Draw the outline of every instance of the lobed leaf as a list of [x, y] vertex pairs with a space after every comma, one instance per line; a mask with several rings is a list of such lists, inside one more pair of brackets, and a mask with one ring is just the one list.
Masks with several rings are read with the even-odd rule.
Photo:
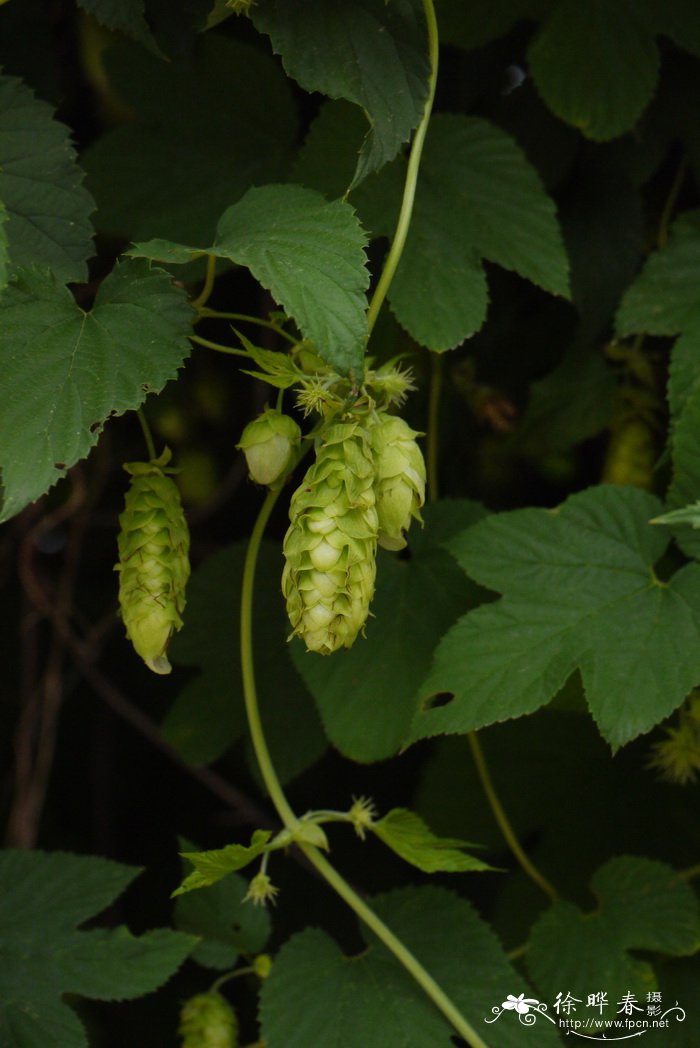
[[189, 352], [188, 335], [193, 314], [182, 292], [163, 271], [129, 259], [116, 267], [101, 285], [91, 311], [86, 313], [75, 304], [69, 291], [48, 274], [28, 270], [19, 275], [0, 300], [0, 355], [3, 361], [0, 389], [4, 407], [0, 424], [0, 463], [5, 491], [0, 520], [8, 519], [47, 491], [75, 463], [85, 456], [96, 442], [107, 418], [138, 407], [149, 392], [158, 391], [174, 376]]
[[100, 1000], [121, 1000], [137, 997], [157, 989], [179, 967], [197, 942], [192, 936], [162, 928], [137, 937], [124, 929], [79, 931], [75, 928], [111, 903], [133, 879], [138, 870], [99, 858], [58, 853], [0, 851], [0, 923], [3, 929], [3, 963], [0, 969], [0, 1044], [42, 1048], [49, 1043], [57, 1048], [87, 1048], [88, 1041], [80, 1022], [61, 998], [68, 993]]
[[671, 867], [649, 859], [623, 856], [611, 860], [595, 872], [590, 886], [598, 904], [593, 912], [585, 913], [571, 902], [558, 901], [540, 917], [533, 927], [526, 956], [529, 973], [540, 990], [551, 995], [568, 990], [576, 997], [584, 1000], [591, 987], [605, 988], [611, 1007], [616, 1007], [624, 993], [633, 993], [643, 1002], [647, 992], [658, 986], [654, 968], [648, 960], [641, 960], [629, 951], [651, 951], [680, 956], [694, 953], [700, 945], [700, 915], [693, 891]]
[[425, 105], [429, 70], [422, 4], [416, 0], [393, 0], [389, 5], [380, 0], [358, 0], [350, 6], [343, 0], [307, 0], [302, 4], [290, 4], [283, 0], [259, 0], [250, 11], [256, 28], [270, 36], [274, 51], [281, 55], [286, 72], [308, 91], [317, 91], [333, 99], [345, 99], [362, 108], [370, 124], [360, 152], [353, 180], [355, 184], [393, 158], [419, 122]]
[[[471, 577], [506, 596], [467, 614], [443, 638], [422, 691], [423, 707], [414, 720], [413, 739], [445, 732], [466, 732], [500, 720], [529, 713], [550, 701], [576, 669], [580, 669], [588, 705], [601, 733], [614, 748], [651, 729], [678, 706], [700, 677], [700, 570], [694, 565], [683, 568], [667, 584], [658, 581], [652, 567], [664, 551], [669, 537], [647, 523], [661, 509], [657, 499], [632, 487], [599, 486], [571, 497], [556, 510], [526, 509], [489, 517], [456, 539], [449, 547]], [[452, 698], [432, 709], [431, 697], [447, 694]]]
[[[360, 1044], [365, 1048], [384, 1048], [388, 1045], [400, 1045], [404, 1048], [451, 1048], [454, 1030], [397, 961], [373, 938], [364, 952], [348, 958], [324, 932], [313, 928], [294, 935], [279, 951], [270, 975], [262, 986], [260, 1010], [262, 1035], [268, 1048], [304, 1048], [312, 1042], [317, 1048], [338, 1048], [342, 1045]], [[489, 1029], [483, 1022], [508, 993], [527, 988], [521, 976], [512, 968], [492, 931], [476, 914], [468, 902], [441, 888], [404, 888], [370, 900], [374, 910], [435, 978], [469, 1022], [489, 1044]], [[532, 1032], [518, 1023], [502, 1024], [498, 1034], [498, 1048], [525, 1048], [532, 1043]], [[538, 1031], [537, 1045], [558, 1045], [556, 1033], [543, 1025]]]
[[83, 173], [76, 163], [67, 128], [55, 119], [51, 107], [39, 99], [17, 78], [0, 75], [0, 198], [8, 211], [4, 230], [9, 246], [10, 270], [28, 266], [50, 267], [61, 281], [82, 281], [87, 275], [86, 261], [93, 253], [91, 215], [95, 206], [92, 197], [82, 185]]
[[388, 297], [396, 317], [416, 340], [436, 351], [453, 348], [480, 328], [486, 316], [488, 298], [481, 257], [514, 271], [554, 294], [569, 296], [568, 263], [554, 208], [536, 173], [509, 135], [482, 119], [443, 114], [431, 120], [416, 196], [414, 213], [405, 249]]

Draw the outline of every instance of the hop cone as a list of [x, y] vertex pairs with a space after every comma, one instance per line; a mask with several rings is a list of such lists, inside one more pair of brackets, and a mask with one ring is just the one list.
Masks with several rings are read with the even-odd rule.
[[376, 546], [378, 525], [374, 488], [374, 464], [366, 430], [357, 422], [342, 422], [329, 427], [317, 452], [317, 456], [291, 500], [290, 511], [291, 524], [284, 541], [285, 565], [282, 582], [289, 617], [295, 634], [303, 638], [308, 650], [328, 655], [341, 647], [350, 647], [365, 623], [374, 591]]
[[162, 470], [169, 457], [167, 453], [151, 463], [130, 463], [123, 466], [132, 476], [123, 511], [119, 518], [121, 529], [118, 539], [119, 561], [115, 569], [120, 573], [119, 594], [120, 610], [127, 634], [137, 652], [154, 672], [162, 674], [170, 672], [171, 666], [165, 654], [171, 635], [182, 626], [181, 613], [185, 605], [185, 589], [190, 570], [188, 557], [189, 535], [176, 485]]
[[238, 1048], [238, 1022], [234, 1010], [218, 992], [197, 994], [185, 1003], [180, 1014], [179, 1033], [182, 1039], [182, 1048]]
[[420, 509], [425, 501], [426, 470], [422, 453], [414, 438], [418, 435], [402, 418], [382, 413], [369, 433], [375, 458], [376, 472], [375, 491], [379, 527], [378, 542], [382, 547], [392, 550], [402, 549], [406, 544], [405, 534], [414, 518], [421, 521]]
[[276, 410], [269, 408], [246, 426], [237, 447], [244, 451], [251, 479], [262, 485], [273, 485], [282, 480], [289, 471], [301, 440], [301, 432], [296, 422], [290, 417]]

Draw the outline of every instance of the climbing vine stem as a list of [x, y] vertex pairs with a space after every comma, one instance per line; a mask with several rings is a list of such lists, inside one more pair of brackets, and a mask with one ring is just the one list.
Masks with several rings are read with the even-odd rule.
[[439, 37], [434, 8], [432, 0], [424, 0], [423, 4], [428, 35], [428, 45], [430, 68], [428, 95], [422, 117], [414, 135], [409, 157], [402, 201], [394, 237], [381, 274], [370, 303], [367, 316], [368, 328], [368, 336], [372, 333], [378, 315], [398, 266], [406, 241], [411, 219], [422, 152], [431, 115], [437, 80]]

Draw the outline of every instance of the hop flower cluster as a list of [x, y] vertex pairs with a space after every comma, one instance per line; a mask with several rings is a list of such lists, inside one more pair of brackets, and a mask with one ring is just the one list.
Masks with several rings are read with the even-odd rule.
[[381, 412], [336, 423], [325, 430], [315, 460], [292, 498], [290, 508], [290, 526], [284, 541], [285, 566], [281, 583], [293, 632], [304, 640], [308, 650], [328, 655], [342, 647], [350, 648], [365, 624], [375, 586], [377, 543], [394, 550], [406, 546], [405, 533], [413, 519], [419, 519], [425, 495], [425, 464], [414, 438], [418, 435], [400, 418]]
[[326, 430], [315, 461], [292, 497], [290, 508], [290, 527], [284, 539], [285, 566], [282, 579], [282, 586], [293, 631], [304, 639], [309, 650], [328, 655], [341, 647], [350, 647], [365, 623], [374, 591], [378, 520], [375, 505], [374, 479], [375, 469], [367, 431], [358, 421], [347, 421], [332, 425]]
[[670, 727], [666, 729], [664, 738], [654, 745], [649, 765], [660, 772], [661, 777], [669, 781], [684, 784], [695, 782], [700, 772], [700, 689], [694, 689], [690, 694], [680, 712], [677, 727]]
[[238, 1021], [234, 1010], [218, 992], [210, 992], [196, 995], [186, 1001], [181, 1010], [179, 1032], [182, 1042], [181, 1048], [238, 1048]]
[[189, 535], [176, 484], [162, 471], [170, 456], [168, 452], [150, 463], [127, 463], [124, 467], [132, 478], [125, 502], [125, 508], [119, 518], [120, 530], [118, 541], [119, 561], [115, 567], [119, 574], [119, 600], [121, 617], [134, 648], [150, 669], [159, 674], [169, 673], [171, 668], [166, 652], [171, 635], [182, 627], [181, 614], [185, 605], [185, 590], [190, 571], [188, 555]]
[[282, 481], [291, 468], [296, 453], [301, 441], [301, 432], [296, 422], [290, 417], [277, 410], [269, 408], [246, 426], [237, 447], [244, 451], [251, 479], [260, 485], [272, 486]]

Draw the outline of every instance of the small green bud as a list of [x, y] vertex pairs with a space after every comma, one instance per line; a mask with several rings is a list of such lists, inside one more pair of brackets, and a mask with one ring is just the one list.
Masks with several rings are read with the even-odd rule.
[[374, 489], [374, 463], [366, 430], [356, 421], [332, 424], [325, 432], [314, 463], [307, 472], [290, 503], [290, 526], [284, 540], [285, 566], [281, 583], [293, 632], [304, 640], [308, 650], [328, 655], [341, 647], [350, 647], [365, 624], [374, 590], [376, 546], [378, 525]]
[[238, 1048], [238, 1021], [234, 1010], [218, 992], [197, 994], [188, 1000], [181, 1009], [179, 1031], [182, 1042], [181, 1048]]
[[160, 458], [149, 463], [126, 463], [123, 468], [133, 476], [125, 501], [125, 508], [119, 518], [120, 528], [118, 539], [119, 561], [115, 568], [120, 574], [119, 589], [120, 613], [133, 647], [150, 669], [159, 674], [169, 673], [171, 668], [166, 652], [172, 633], [182, 627], [181, 614], [185, 605], [185, 590], [190, 571], [188, 555], [189, 534], [177, 487], [171, 478], [165, 475], [162, 468], [169, 459], [170, 453], [166, 451]]
[[291, 468], [296, 452], [300, 446], [301, 436], [300, 428], [292, 418], [274, 409], [267, 408], [261, 415], [246, 426], [237, 447], [244, 451], [251, 479], [262, 485], [271, 486], [284, 478]]
[[398, 550], [406, 546], [405, 532], [409, 529], [412, 519], [422, 521], [420, 510], [425, 500], [426, 470], [422, 453], [415, 440], [416, 434], [401, 417], [380, 413], [377, 421], [369, 432], [376, 465], [376, 504], [379, 523], [378, 544], [387, 549]]

